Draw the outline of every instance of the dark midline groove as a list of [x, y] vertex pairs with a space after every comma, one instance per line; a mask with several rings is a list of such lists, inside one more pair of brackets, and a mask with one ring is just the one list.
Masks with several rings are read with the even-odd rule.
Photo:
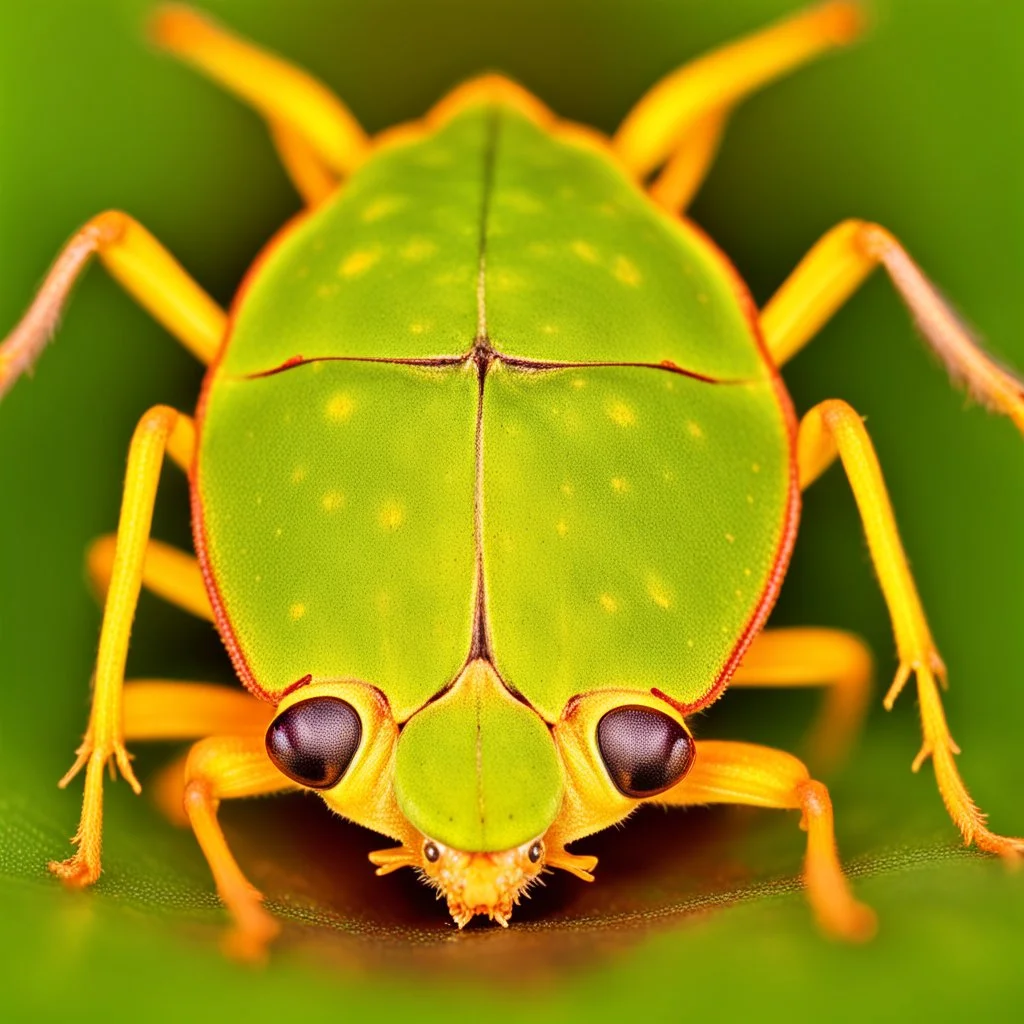
[[478, 377], [478, 400], [475, 436], [474, 535], [476, 575], [473, 620], [469, 659], [482, 658], [493, 663], [490, 645], [483, 549], [483, 411], [485, 380], [492, 357], [486, 331], [486, 271], [487, 237], [491, 196], [493, 189], [500, 115], [496, 107], [488, 119], [483, 158], [483, 183], [478, 241], [477, 309], [478, 314], [477, 333], [470, 356], [475, 361]]

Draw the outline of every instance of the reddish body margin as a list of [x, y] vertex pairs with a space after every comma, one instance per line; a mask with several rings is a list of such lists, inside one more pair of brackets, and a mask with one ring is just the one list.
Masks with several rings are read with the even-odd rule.
[[[726, 254], [701, 228], [685, 217], [669, 214], [653, 202], [642, 189], [638, 189], [655, 208], [697, 239], [720, 264], [731, 282], [736, 300], [748, 322], [755, 346], [771, 377], [786, 429], [789, 451], [789, 482], [787, 503], [783, 524], [772, 567], [758, 603], [713, 684], [701, 698], [688, 704], [676, 701], [655, 687], [651, 692], [677, 709], [685, 716], [704, 709], [721, 696], [749, 646], [763, 627], [776, 601], [789, 564], [798, 528], [801, 507], [796, 453], [798, 424], [791, 398], [779, 371], [766, 346], [760, 327], [759, 312], [745, 282]], [[299, 680], [274, 696], [258, 684], [236, 638], [222, 597], [209, 562], [202, 502], [199, 488], [201, 437], [210, 387], [231, 342], [238, 310], [262, 267], [272, 254], [315, 210], [308, 208], [287, 221], [270, 239], [247, 270], [231, 303], [225, 335], [217, 354], [204, 375], [195, 415], [196, 445], [189, 477], [192, 528], [195, 548], [217, 628], [239, 678], [248, 690], [261, 699], [273, 704], [306, 680]]]
[[203, 379], [195, 414], [196, 443], [189, 478], [191, 516], [194, 545], [207, 592], [213, 609], [215, 624], [240, 680], [251, 693], [263, 700], [276, 705], [284, 694], [272, 695], [258, 684], [246, 660], [234, 633], [228, 614], [209, 561], [202, 501], [199, 488], [201, 439], [210, 387], [230, 344], [239, 308], [262, 267], [272, 254], [294, 230], [298, 228], [313, 211], [303, 210], [285, 223], [268, 241], [245, 273], [230, 305], [226, 331], [217, 355], [208, 367]]
[[712, 686], [702, 698], [687, 704], [675, 701], [657, 689], [651, 691], [674, 706], [685, 716], [704, 709], [721, 696], [749, 646], [763, 627], [776, 601], [789, 564], [797, 533], [801, 507], [797, 458], [798, 422], [789, 392], [765, 343], [760, 325], [759, 312], [747, 285], [726, 254], [701, 228], [684, 217], [678, 217], [681, 226], [696, 236], [719, 261], [731, 280], [737, 300], [750, 325], [756, 347], [770, 374], [786, 427], [789, 450], [789, 480], [788, 497], [782, 532], [772, 568], [758, 604]]

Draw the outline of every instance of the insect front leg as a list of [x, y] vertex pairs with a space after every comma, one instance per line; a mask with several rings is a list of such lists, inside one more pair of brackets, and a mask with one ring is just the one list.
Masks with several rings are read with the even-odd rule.
[[76, 233], [59, 254], [30, 308], [0, 346], [0, 398], [9, 390], [20, 376], [30, 370], [53, 334], [74, 283], [96, 253], [115, 279], [152, 315], [200, 360], [208, 364], [218, 351], [226, 329], [227, 315], [192, 279], [168, 251], [139, 223], [120, 211], [108, 211], [91, 219]]
[[734, 107], [752, 93], [830, 49], [852, 42], [860, 32], [863, 17], [858, 4], [838, 0], [808, 9], [752, 35], [714, 51], [674, 71], [653, 86], [628, 113], [612, 140], [619, 157], [641, 179], [664, 164], [664, 168], [650, 188], [652, 198], [667, 209], [681, 213], [698, 189], [713, 160], [727, 120]]
[[693, 767], [684, 780], [671, 790], [652, 798], [649, 802], [677, 806], [720, 804], [739, 804], [802, 811], [801, 826], [808, 834], [804, 874], [808, 897], [820, 925], [826, 932], [845, 939], [859, 941], [869, 938], [874, 933], [876, 921], [872, 910], [854, 898], [838, 858], [834, 834], [832, 806], [826, 786], [810, 777], [806, 767], [795, 757], [782, 751], [746, 743], [718, 741], [698, 741]]
[[1024, 432], [1024, 382], [989, 357], [892, 233], [877, 224], [848, 219], [831, 230], [816, 243], [761, 312], [760, 322], [765, 342], [777, 365], [784, 364], [811, 340], [876, 267], [883, 266], [899, 294], [909, 308], [925, 340], [943, 362], [954, 381], [963, 383], [972, 397], [988, 407], [1007, 416]]
[[262, 736], [217, 736], [198, 741], [191, 750], [185, 767], [184, 802], [185, 812], [211, 869], [219, 895], [234, 919], [234, 927], [226, 936], [226, 949], [230, 954], [246, 959], [260, 959], [265, 955], [267, 944], [277, 935], [280, 926], [262, 906], [263, 896], [246, 878], [231, 852], [217, 819], [220, 800], [269, 794], [296, 788], [269, 760]]
[[831, 399], [810, 410], [801, 423], [798, 438], [798, 459], [801, 487], [806, 488], [839, 456], [846, 472], [866, 533], [870, 553], [890, 613], [898, 649], [899, 669], [883, 703], [889, 710], [911, 675], [916, 677], [924, 742], [913, 766], [915, 771], [931, 756], [940, 792], [948, 811], [968, 844], [974, 842], [979, 848], [1014, 858], [1024, 852], [1024, 840], [1000, 836], [987, 829], [985, 816], [974, 804], [957, 769], [953, 756], [960, 751], [950, 734], [941, 702], [938, 683], [945, 683], [946, 670], [935, 645], [903, 548], [877, 456], [860, 416], [846, 403]]
[[198, 69], [259, 111], [268, 122], [275, 145], [294, 184], [309, 206], [326, 198], [362, 159], [368, 147], [367, 136], [345, 105], [321, 83], [304, 71], [234, 35], [199, 13], [175, 4], [159, 11], [153, 22], [152, 31], [157, 43]]
[[729, 683], [730, 687], [798, 687], [819, 686], [828, 687], [824, 706], [809, 738], [809, 758], [816, 767], [827, 770], [843, 760], [862, 725], [868, 706], [873, 666], [871, 652], [861, 639], [847, 632], [823, 628], [782, 628], [765, 630], [755, 639]]
[[167, 450], [191, 461], [195, 430], [191, 419], [166, 406], [155, 406], [144, 415], [135, 430], [130, 447], [118, 531], [118, 538], [104, 611], [94, 682], [92, 707], [86, 735], [77, 752], [76, 762], [59, 783], [65, 787], [81, 768], [86, 768], [85, 792], [82, 813], [75, 839], [79, 849], [67, 861], [50, 863], [50, 870], [73, 885], [89, 885], [99, 877], [102, 827], [102, 790], [104, 770], [111, 759], [135, 791], [141, 791], [124, 744], [123, 707], [123, 678], [131, 627], [141, 585], [142, 569], [162, 463]]

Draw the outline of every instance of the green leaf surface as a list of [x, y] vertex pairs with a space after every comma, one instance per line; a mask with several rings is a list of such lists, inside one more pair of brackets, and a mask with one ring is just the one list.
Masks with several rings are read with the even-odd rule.
[[[115, 525], [127, 443], [138, 415], [157, 401], [192, 409], [201, 374], [189, 359], [97, 270], [81, 284], [51, 351], [0, 407], [0, 976], [4, 1019], [276, 1019], [302, 1017], [524, 1020], [951, 1019], [1007, 1016], [1020, 1001], [1024, 876], [959, 848], [928, 769], [908, 772], [920, 738], [911, 692], [890, 715], [875, 711], [849, 764], [831, 780], [839, 842], [859, 895], [879, 911], [880, 935], [866, 947], [838, 946], [817, 935], [796, 880], [803, 840], [793, 813], [653, 810], [578, 847], [602, 858], [594, 885], [553, 876], [506, 931], [478, 925], [456, 933], [429, 892], [407, 872], [376, 880], [365, 857], [380, 838], [331, 818], [315, 799], [292, 797], [225, 806], [222, 820], [242, 864], [287, 924], [278, 949], [262, 973], [224, 960], [216, 950], [224, 919], [196, 842], [121, 784], [108, 786], [104, 877], [91, 893], [67, 893], [45, 873], [46, 860], [66, 856], [82, 788], [56, 789], [84, 727], [99, 615], [82, 577], [87, 541]], [[1024, 187], [1020, 178], [1022, 8], [1012, 0], [878, 0], [871, 36], [753, 98], [736, 116], [693, 216], [733, 258], [762, 303], [821, 232], [846, 215], [874, 218], [895, 231], [1001, 358], [1024, 368]], [[0, 14], [0, 323], [13, 324], [62, 241], [91, 214], [115, 205], [140, 218], [226, 304], [254, 253], [298, 206], [255, 116], [144, 44], [142, 0], [6, 4]], [[952, 678], [946, 705], [968, 784], [998, 830], [1024, 830], [1019, 739], [1023, 718], [1024, 457], [1011, 425], [965, 406], [926, 355], [886, 282], [873, 279], [786, 373], [800, 410], [827, 396], [844, 397], [868, 417], [927, 609]], [[781, 0], [673, 3], [536, 0], [418, 4], [408, 0], [297, 0], [289, 5], [222, 0], [206, 5], [229, 23], [313, 69], [345, 98], [370, 131], [419, 114], [451, 83], [483, 68], [512, 72], [561, 113], [609, 130], [648, 84], [684, 59], [798, 6]], [[801, 537], [774, 621], [847, 627], [867, 636], [878, 655], [879, 690], [894, 669], [887, 620], [845, 481], [834, 470], [808, 494]], [[231, 681], [230, 665], [210, 627], [145, 597], [140, 605], [130, 674]], [[696, 733], [796, 746], [817, 702], [809, 693], [731, 692], [695, 723]], [[165, 473], [155, 535], [187, 546], [187, 492], [179, 473]], [[176, 749], [140, 746], [134, 752], [144, 786]]]

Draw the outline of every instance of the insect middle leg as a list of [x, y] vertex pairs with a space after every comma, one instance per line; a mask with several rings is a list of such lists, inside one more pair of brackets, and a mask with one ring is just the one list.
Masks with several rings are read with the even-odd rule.
[[809, 738], [808, 747], [809, 760], [819, 769], [828, 770], [843, 760], [862, 725], [868, 706], [873, 666], [871, 653], [864, 642], [850, 633], [832, 629], [807, 627], [768, 629], [757, 636], [729, 683], [730, 687], [798, 687], [819, 686], [828, 687], [824, 706]]
[[124, 744], [123, 713], [123, 680], [131, 627], [141, 585], [142, 568], [161, 468], [166, 451], [189, 452], [194, 445], [194, 428], [191, 419], [166, 406], [155, 406], [143, 416], [135, 430], [130, 447], [111, 580], [105, 603], [94, 681], [92, 707], [85, 737], [78, 750], [76, 761], [59, 784], [64, 787], [84, 766], [86, 774], [82, 814], [74, 841], [79, 845], [75, 854], [66, 861], [49, 864], [52, 871], [73, 885], [87, 885], [99, 878], [103, 810], [102, 791], [104, 770], [111, 759], [135, 791], [141, 791]]
[[719, 741], [698, 741], [693, 768], [680, 784], [649, 801], [663, 805], [686, 806], [730, 803], [782, 809], [796, 809], [802, 812], [801, 826], [808, 834], [804, 876], [808, 897], [820, 925], [825, 931], [838, 937], [859, 941], [871, 937], [875, 929], [875, 916], [872, 910], [854, 898], [839, 861], [834, 835], [832, 806], [826, 786], [812, 778], [803, 764], [790, 754], [775, 749], [746, 743]]
[[27, 312], [0, 346], [0, 398], [11, 388], [17, 379], [32, 367], [53, 334], [72, 287], [95, 253], [117, 281], [204, 364], [213, 361], [226, 331], [227, 315], [196, 283], [166, 249], [139, 223], [120, 211], [108, 211], [89, 220], [62, 249]]
[[912, 674], [916, 679], [924, 743], [913, 765], [915, 771], [931, 757], [942, 799], [967, 844], [974, 842], [981, 849], [1015, 858], [1024, 852], [1024, 840], [997, 835], [987, 828], [985, 816], [974, 804], [957, 770], [954, 755], [960, 751], [950, 735], [937, 684], [945, 682], [946, 670], [936, 648], [903, 548], [877, 456], [860, 416], [845, 402], [829, 400], [811, 409], [800, 424], [797, 453], [801, 486], [806, 488], [839, 456], [848, 477], [865, 530], [870, 553], [890, 613], [897, 644], [899, 669], [883, 703], [889, 710]]

